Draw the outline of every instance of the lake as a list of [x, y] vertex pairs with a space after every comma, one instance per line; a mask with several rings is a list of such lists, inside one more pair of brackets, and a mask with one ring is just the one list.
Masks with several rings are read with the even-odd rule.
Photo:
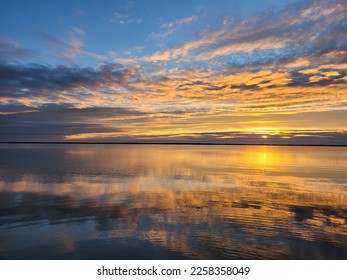
[[347, 259], [347, 147], [230, 146], [216, 145], [118, 145], [104, 144], [0, 144], [0, 259]]

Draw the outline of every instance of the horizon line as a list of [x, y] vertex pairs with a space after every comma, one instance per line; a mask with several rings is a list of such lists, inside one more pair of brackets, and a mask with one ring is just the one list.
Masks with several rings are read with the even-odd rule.
[[88, 142], [80, 141], [76, 142], [66, 141], [3, 141], [5, 142], [0, 142], [0, 144], [83, 144], [90, 145], [97, 144], [120, 145], [124, 144], [129, 145], [221, 145], [228, 146], [226, 145], [233, 146], [308, 146], [329, 147], [347, 147], [347, 144], [290, 144], [268, 143], [218, 143], [208, 142], [204, 143], [198, 142], [199, 143], [191, 142]]

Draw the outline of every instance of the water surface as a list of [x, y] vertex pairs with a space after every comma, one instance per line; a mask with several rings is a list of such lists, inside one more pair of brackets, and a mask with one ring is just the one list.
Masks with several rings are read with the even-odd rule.
[[347, 259], [347, 147], [303, 147], [167, 145], [58, 145], [0, 144], [0, 259]]

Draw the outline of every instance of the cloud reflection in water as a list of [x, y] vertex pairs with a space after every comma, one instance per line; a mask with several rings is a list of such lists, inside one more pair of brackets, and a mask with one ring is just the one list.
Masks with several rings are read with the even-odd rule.
[[346, 193], [347, 179], [345, 175], [347, 150], [343, 148], [310, 147], [209, 146], [124, 145], [1, 145], [0, 174], [0, 258], [9, 259], [147, 259], [179, 259], [183, 258], [206, 259], [345, 259], [347, 255], [347, 212]]

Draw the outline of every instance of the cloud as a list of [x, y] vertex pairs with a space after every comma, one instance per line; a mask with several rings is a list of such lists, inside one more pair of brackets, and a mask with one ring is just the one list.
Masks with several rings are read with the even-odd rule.
[[0, 115], [10, 114], [13, 113], [18, 113], [29, 112], [33, 111], [33, 108], [29, 106], [27, 106], [21, 103], [15, 101], [11, 101], [6, 104], [0, 104]]
[[57, 57], [61, 57], [69, 60], [73, 60], [79, 56], [87, 56], [97, 60], [103, 60], [106, 58], [102, 55], [96, 54], [83, 50], [84, 45], [84, 41], [80, 37], [84, 35], [84, 31], [76, 27], [70, 27], [69, 30], [70, 36], [66, 39], [59, 39], [51, 35], [44, 32], [39, 32], [40, 38], [44, 41]]
[[52, 67], [44, 65], [34, 64], [25, 66], [19, 65], [0, 64], [0, 96], [5, 97], [10, 97], [14, 98], [22, 96], [38, 96], [42, 94], [54, 95], [57, 92], [67, 91], [71, 92], [81, 89], [94, 89], [103, 87], [109, 85], [116, 85], [123, 86], [127, 85], [132, 78], [139, 74], [139, 70], [123, 69], [120, 64], [104, 63], [98, 69], [88, 68], [82, 68], [75, 66], [62, 66]]
[[122, 14], [115, 12], [112, 16], [109, 22], [114, 23], [120, 24], [121, 25], [125, 25], [133, 23], [135, 23], [139, 24], [143, 22], [143, 19], [139, 18], [140, 19], [135, 19], [129, 18], [129, 16], [125, 14]]
[[84, 52], [82, 48], [84, 44], [82, 40], [77, 38], [72, 38], [65, 40], [61, 40], [41, 31], [40, 36], [43, 40], [54, 53], [57, 56], [69, 59], [75, 58], [76, 56], [84, 54]]
[[236, 131], [230, 132], [221, 132], [197, 133], [182, 135], [163, 135], [160, 137], [156, 137], [155, 140], [150, 138], [141, 140], [145, 142], [166, 143], [203, 143], [230, 144], [265, 144], [270, 140], [272, 144], [277, 144], [284, 145], [288, 144], [293, 145], [304, 145], [308, 143], [312, 145], [345, 145], [347, 138], [347, 132], [315, 131], [309, 131], [295, 130], [293, 131], [288, 131], [282, 134], [269, 136], [265, 142], [263, 137], [262, 139], [262, 134], [240, 132]]
[[89, 108], [83, 109], [69, 108], [63, 105], [49, 104], [45, 104], [39, 108], [34, 112], [25, 112], [14, 114], [0, 115], [0, 131], [3, 136], [1, 140], [4, 141], [22, 140], [27, 141], [63, 141], [67, 136], [72, 135], [95, 133], [103, 133], [107, 132], [116, 134], [123, 130], [104, 122], [103, 119], [108, 118], [120, 119], [128, 117], [144, 117], [146, 113], [133, 109], [119, 108]]
[[162, 26], [159, 27], [167, 29], [177, 27], [177, 26], [187, 24], [197, 20], [198, 18], [198, 17], [194, 15], [190, 17], [180, 18], [174, 21], [160, 25]]
[[83, 108], [97, 106], [116, 106], [116, 104], [135, 104], [140, 107], [148, 107], [155, 111], [159, 110], [164, 107], [179, 108], [190, 106], [194, 107], [194, 101], [198, 104], [207, 100], [211, 101], [210, 106], [220, 106], [221, 102], [228, 106], [234, 112], [259, 111], [257, 112], [308, 110], [314, 111], [324, 109], [343, 108], [347, 93], [345, 79], [347, 73], [340, 64], [330, 64], [322, 65], [308, 72], [300, 68], [275, 70], [247, 71], [241, 71], [237, 73], [229, 73], [228, 69], [192, 68], [193, 69], [175, 68], [150, 73], [142, 70], [136, 61], [119, 61], [123, 63], [103, 63], [97, 68], [85, 68], [63, 65], [55, 67], [37, 64], [25, 65], [18, 65], [0, 64], [0, 94], [1, 102], [9, 106], [15, 102], [34, 109], [46, 103], [67, 104], [71, 107]]
[[[177, 47], [158, 51], [149, 56], [140, 58], [136, 55], [142, 52], [143, 47], [130, 50], [122, 56], [118, 53], [110, 52], [108, 62], [99, 63], [98, 67], [83, 67], [63, 65], [53, 66], [38, 64], [19, 64], [14, 61], [1, 61], [0, 66], [0, 117], [4, 133], [16, 137], [14, 131], [8, 128], [12, 125], [30, 136], [30, 126], [38, 136], [39, 126], [45, 128], [49, 125], [41, 120], [49, 119], [53, 126], [57, 123], [58, 136], [51, 131], [47, 134], [66, 140], [90, 139], [95, 140], [106, 139], [118, 141], [165, 141], [212, 141], [223, 142], [227, 137], [236, 141], [260, 141], [258, 133], [246, 129], [260, 129], [257, 123], [262, 116], [268, 117], [264, 123], [269, 131], [281, 130], [288, 133], [271, 138], [275, 143], [282, 143], [291, 137], [293, 142], [327, 140], [330, 133], [337, 132], [333, 139], [344, 139], [345, 116], [337, 113], [347, 109], [347, 41], [344, 35], [347, 22], [346, 14], [347, 4], [343, 1], [300, 1], [277, 10], [270, 10], [242, 20], [224, 20], [219, 26], [211, 26]], [[78, 57], [92, 55], [83, 50], [83, 31], [75, 27], [69, 29], [68, 40], [61, 40], [46, 34], [42, 34], [57, 54], [70, 60]], [[164, 24], [161, 28], [165, 33], [190, 23], [198, 19], [193, 16]], [[13, 57], [21, 57], [21, 48], [14, 43], [8, 42], [1, 48], [10, 54], [13, 49]], [[303, 137], [309, 129], [314, 129], [314, 135]], [[289, 131], [306, 131], [299, 137]], [[115, 111], [107, 111], [107, 107], [117, 107]], [[86, 116], [79, 120], [78, 115]], [[123, 114], [121, 108], [128, 110]]]
[[324, 1], [311, 1], [297, 2], [288, 6], [281, 10], [269, 10], [259, 14], [251, 18], [237, 22], [233, 20], [225, 20], [222, 25], [216, 28], [210, 28], [206, 29], [195, 39], [189, 41], [178, 47], [156, 52], [151, 56], [143, 58], [146, 61], [175, 60], [194, 60], [203, 61], [210, 60], [242, 52], [251, 53], [257, 50], [265, 50], [286, 48], [290, 48], [307, 54], [312, 53], [326, 53], [333, 50], [342, 49], [346, 47], [347, 43], [343, 36], [346, 24], [347, 5], [345, 1], [338, 0]]
[[164, 39], [169, 36], [176, 32], [178, 28], [182, 26], [182, 25], [186, 25], [191, 23], [197, 20], [199, 17], [195, 15], [191, 15], [193, 16], [182, 18], [180, 18], [174, 21], [170, 22], [160, 25], [160, 28], [165, 30], [160, 32], [154, 33], [153, 31], [150, 36], [155, 39]]
[[29, 58], [30, 58], [35, 55], [34, 54], [33, 52], [27, 49], [21, 47], [14, 41], [9, 39], [3, 38], [0, 37], [0, 63], [2, 60], [2, 62], [14, 60], [18, 59], [22, 61], [23, 60]]

